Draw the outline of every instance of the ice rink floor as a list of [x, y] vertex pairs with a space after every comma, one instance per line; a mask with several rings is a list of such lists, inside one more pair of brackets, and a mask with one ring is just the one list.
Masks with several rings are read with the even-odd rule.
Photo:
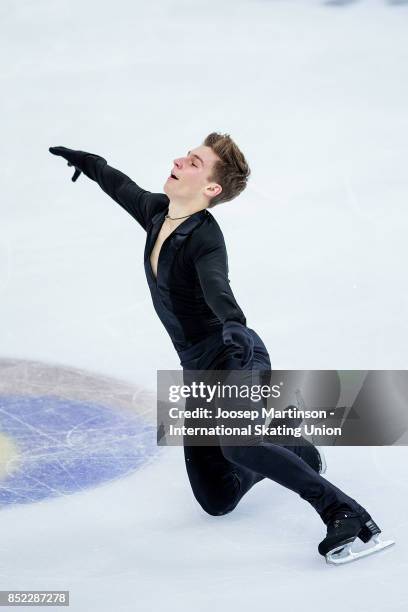
[[232, 513], [222, 517], [206, 516], [190, 492], [181, 448], [158, 448], [155, 444], [155, 389], [157, 369], [178, 369], [177, 355], [153, 310], [143, 268], [144, 231], [84, 175], [74, 184], [71, 169], [47, 151], [58, 145], [98, 153], [150, 191], [161, 191], [174, 161], [214, 130], [230, 133], [245, 152], [253, 172], [247, 189], [239, 199], [214, 210], [228, 246], [231, 286], [250, 326], [265, 340], [274, 369], [407, 369], [407, 214], [408, 1], [180, 0], [54, 3], [9, 0], [0, 6], [2, 144], [0, 151], [3, 181], [0, 203], [0, 316], [2, 323], [0, 361], [0, 590], [70, 590], [70, 608], [76, 612], [150, 610], [209, 612], [267, 610], [394, 611], [407, 609], [407, 447], [327, 448], [328, 478], [366, 507], [396, 547], [338, 569], [327, 565], [316, 549], [326, 530], [313, 509], [296, 495], [267, 480], [255, 486]]

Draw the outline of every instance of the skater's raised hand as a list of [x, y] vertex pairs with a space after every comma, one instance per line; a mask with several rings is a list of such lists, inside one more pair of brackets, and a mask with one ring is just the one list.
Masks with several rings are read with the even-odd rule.
[[75, 172], [71, 179], [74, 183], [78, 178], [82, 171], [80, 167], [83, 162], [84, 157], [87, 153], [80, 151], [67, 148], [63, 146], [58, 146], [54, 147], [50, 147], [49, 152], [55, 155], [60, 156], [67, 160], [67, 166], [75, 166]]
[[151, 220], [155, 214], [168, 209], [169, 198], [163, 193], [152, 193], [140, 187], [128, 176], [119, 170], [109, 165], [104, 157], [95, 153], [72, 149], [62, 146], [49, 147], [50, 154], [64, 158], [70, 166], [75, 166], [75, 172], [71, 180], [75, 182], [81, 173], [98, 184], [102, 190], [129, 213], [146, 231]]
[[243, 350], [242, 360], [241, 364], [243, 368], [247, 367], [251, 363], [253, 356], [254, 342], [252, 337], [246, 326], [238, 321], [230, 320], [224, 321], [223, 330], [223, 340], [225, 345], [235, 345]]

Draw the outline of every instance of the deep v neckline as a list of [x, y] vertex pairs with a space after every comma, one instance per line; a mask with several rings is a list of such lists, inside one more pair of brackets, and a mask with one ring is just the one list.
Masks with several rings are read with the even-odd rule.
[[152, 230], [152, 235], [151, 239], [152, 245], [147, 257], [150, 274], [155, 285], [157, 288], [160, 269], [160, 261], [162, 258], [163, 250], [168, 243], [170, 238], [177, 234], [188, 234], [200, 218], [207, 213], [206, 209], [203, 209], [191, 215], [185, 219], [177, 226], [170, 233], [165, 239], [161, 245], [157, 260], [156, 275], [154, 273], [151, 261], [151, 256], [157, 242], [158, 237], [165, 221], [165, 217], [168, 213], [168, 209], [162, 213], [163, 218], [160, 224], [160, 216], [157, 221], [158, 229]]
[[151, 273], [157, 286], [158, 279], [160, 258], [165, 244], [172, 235], [177, 228], [174, 228], [166, 237], [161, 244], [160, 249], [157, 256], [156, 275], [155, 276], [151, 260], [152, 254], [155, 248], [161, 231], [163, 227], [165, 220], [165, 216], [163, 221], [154, 239], [153, 243], [152, 248], [148, 256]]

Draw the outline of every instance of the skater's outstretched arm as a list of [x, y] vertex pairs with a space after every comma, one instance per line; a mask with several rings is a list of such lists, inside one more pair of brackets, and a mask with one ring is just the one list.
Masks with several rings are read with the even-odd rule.
[[76, 181], [81, 172], [94, 181], [114, 200], [121, 206], [146, 230], [152, 217], [158, 212], [167, 208], [169, 203], [168, 197], [163, 193], [152, 193], [140, 187], [130, 178], [120, 171], [107, 164], [106, 160], [98, 155], [83, 151], [70, 149], [62, 146], [48, 148], [50, 152], [67, 160], [69, 166], [75, 166], [75, 173], [71, 180]]

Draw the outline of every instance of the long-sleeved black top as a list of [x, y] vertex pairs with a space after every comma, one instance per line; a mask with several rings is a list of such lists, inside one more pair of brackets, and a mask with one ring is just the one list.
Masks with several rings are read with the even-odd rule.
[[179, 225], [162, 244], [159, 256], [156, 280], [151, 267], [150, 256], [169, 206], [169, 199], [165, 193], [152, 193], [143, 189], [122, 172], [110, 166], [104, 158], [98, 155], [84, 152], [79, 167], [87, 177], [97, 182], [101, 188], [133, 217], [147, 233], [144, 255], [144, 267], [155, 310], [170, 336], [176, 351], [182, 351], [222, 328], [223, 323], [227, 320], [234, 320], [246, 325], [246, 318], [236, 301], [231, 289], [228, 274], [228, 258], [223, 234], [216, 220], [206, 209], [193, 214]]

